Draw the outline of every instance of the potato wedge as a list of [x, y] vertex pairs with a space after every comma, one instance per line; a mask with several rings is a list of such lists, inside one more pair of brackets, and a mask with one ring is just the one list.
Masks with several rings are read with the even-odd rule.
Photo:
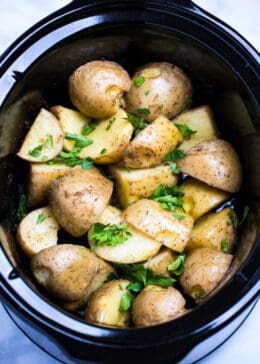
[[[57, 119], [58, 119], [62, 129], [63, 129], [64, 134], [67, 132], [81, 135], [83, 126], [90, 123], [91, 119], [87, 117], [78, 111], [68, 108], [64, 107], [60, 105], [56, 105], [56, 106], [51, 107], [50, 111], [54, 114]], [[71, 140], [64, 138], [64, 142], [63, 149], [66, 151], [70, 151], [73, 149], [75, 142]]]
[[180, 149], [186, 152], [192, 147], [197, 144], [203, 141], [218, 138], [218, 133], [217, 128], [213, 118], [212, 109], [207, 105], [203, 105], [205, 106], [198, 107], [190, 110], [179, 115], [173, 120], [175, 125], [176, 124], [182, 125], [186, 125], [192, 130], [196, 132], [190, 136], [190, 139], [184, 139], [182, 143], [180, 144], [179, 149]]
[[118, 165], [110, 166], [109, 169], [109, 173], [115, 178], [116, 184], [117, 197], [120, 204], [122, 208], [126, 208], [129, 204], [141, 198], [150, 197], [158, 186], [162, 184], [165, 186], [171, 186], [177, 184], [178, 180], [178, 175], [172, 173], [172, 165], [170, 164], [168, 165], [161, 165], [151, 168], [130, 170], [125, 168]]
[[132, 315], [133, 321], [135, 326], [140, 327], [145, 327], [158, 324], [169, 321], [182, 315], [186, 313], [185, 304], [185, 299], [179, 291], [173, 287], [169, 287], [165, 288], [158, 286], [150, 285], [145, 287], [137, 297], [135, 298], [132, 309]]
[[33, 123], [29, 131], [26, 136], [20, 149], [17, 154], [21, 158], [31, 162], [41, 162], [50, 160], [57, 156], [63, 147], [63, 132], [58, 120], [54, 115], [45, 109], [42, 108]]
[[81, 236], [88, 231], [92, 224], [96, 222], [108, 203], [112, 193], [113, 185], [111, 181], [105, 177], [95, 168], [91, 168], [90, 170], [78, 169], [73, 169], [64, 176], [64, 177], [57, 180], [52, 184], [49, 190], [49, 202], [53, 213], [62, 228], [68, 232], [73, 236], [77, 237]]
[[148, 168], [156, 166], [160, 164], [164, 161], [167, 154], [169, 152], [177, 146], [183, 139], [181, 134], [178, 129], [170, 120], [163, 116], [159, 116], [136, 136], [130, 143], [125, 152], [123, 160], [124, 165], [131, 168]]
[[176, 254], [171, 250], [165, 247], [162, 247], [158, 254], [148, 260], [148, 261], [144, 263], [144, 267], [151, 270], [156, 274], [163, 276], [169, 277], [170, 275], [168, 268], [169, 264], [170, 264], [175, 260]]
[[233, 147], [226, 141], [219, 139], [214, 139], [216, 140], [205, 141], [195, 145], [187, 153], [185, 158], [182, 159], [177, 163], [181, 171], [211, 186], [229, 192], [234, 193], [239, 191], [242, 181], [242, 168], [237, 154]]
[[[125, 242], [114, 247], [104, 245], [96, 248], [95, 251], [96, 255], [105, 260], [111, 262], [128, 264], [132, 263], [136, 263], [144, 261], [155, 255], [159, 251], [161, 244], [157, 241], [130, 226], [129, 225], [128, 230], [132, 235]], [[112, 206], [107, 206], [103, 212], [99, 217], [98, 222], [104, 224], [124, 224], [125, 222], [122, 218], [120, 210]], [[89, 239], [90, 247], [94, 244], [93, 240]]]
[[38, 283], [44, 287], [51, 295], [65, 302], [74, 302], [80, 300], [85, 301], [93, 291], [103, 284], [109, 274], [115, 271], [113, 267], [97, 257], [85, 247], [73, 244], [62, 244], [45, 249], [33, 256], [31, 263], [31, 270]]
[[59, 225], [56, 220], [49, 207], [44, 207], [32, 211], [25, 216], [20, 222], [18, 226], [17, 233], [17, 240], [20, 246], [27, 255], [31, 257], [42, 250], [49, 247], [57, 245]]
[[118, 327], [127, 328], [130, 317], [130, 310], [125, 310], [122, 304], [122, 300], [126, 294], [131, 298], [131, 294], [126, 287], [131, 283], [127, 280], [120, 279], [105, 283], [103, 286], [102, 286], [95, 292], [92, 295], [88, 301], [85, 313], [85, 321], [92, 323], [102, 325]]
[[190, 239], [186, 247], [188, 249], [192, 249], [200, 247], [206, 247], [214, 249], [228, 253], [232, 252], [235, 239], [236, 235], [236, 230], [238, 221], [234, 212], [231, 208], [224, 208], [222, 211], [210, 213], [204, 216], [196, 222], [194, 226], [191, 234]]
[[211, 292], [218, 284], [223, 278], [229, 268], [233, 258], [233, 255], [227, 254], [217, 250], [203, 247], [195, 249], [189, 252], [185, 260], [184, 267], [184, 272], [181, 276], [179, 281], [182, 287], [186, 293], [192, 297], [198, 302]]
[[[193, 225], [193, 218], [189, 215], [181, 211], [180, 213], [177, 210], [175, 215], [171, 212], [161, 208], [159, 203], [155, 201], [146, 199], [142, 199], [135, 202], [127, 207], [124, 211], [122, 215], [125, 221], [144, 233], [153, 238], [165, 246], [175, 251], [179, 252], [183, 251], [189, 239]], [[177, 213], [183, 215], [181, 220], [176, 217]]]
[[199, 181], [191, 178], [187, 178], [183, 184], [184, 188], [182, 189], [185, 194], [185, 198], [189, 198], [191, 201], [191, 208], [188, 213], [195, 219], [197, 219], [211, 210], [218, 206], [230, 197], [230, 194], [224, 191], [217, 189]]

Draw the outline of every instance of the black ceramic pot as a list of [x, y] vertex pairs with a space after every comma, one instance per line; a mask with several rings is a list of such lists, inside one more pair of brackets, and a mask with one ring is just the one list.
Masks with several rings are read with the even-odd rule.
[[[2, 300], [19, 327], [35, 342], [52, 355], [66, 363], [171, 363], [177, 362], [188, 363], [194, 362], [222, 343], [243, 321], [254, 304], [259, 290], [259, 269], [260, 165], [259, 108], [260, 101], [259, 88], [259, 55], [240, 35], [187, 0], [169, 1], [164, 0], [108, 1], [103, 0], [89, 1], [77, 0], [43, 20], [18, 39], [0, 59], [0, 168], [1, 172], [0, 191], [1, 200], [0, 253], [0, 293]], [[240, 155], [244, 170], [244, 182], [240, 198], [243, 204], [249, 204], [251, 213], [240, 232], [240, 241], [232, 269], [222, 286], [212, 297], [188, 314], [171, 322], [145, 329], [131, 329], [127, 330], [104, 328], [87, 324], [60, 309], [37, 290], [15, 241], [12, 223], [12, 203], [17, 182], [24, 178], [23, 166], [17, 163], [15, 153], [26, 128], [41, 106], [67, 102], [66, 83], [69, 74], [78, 66], [89, 60], [102, 58], [116, 60], [130, 71], [148, 61], [164, 60], [175, 63], [185, 70], [193, 81], [195, 89], [194, 105], [209, 103], [213, 108], [219, 127], [225, 138], [234, 144]]]

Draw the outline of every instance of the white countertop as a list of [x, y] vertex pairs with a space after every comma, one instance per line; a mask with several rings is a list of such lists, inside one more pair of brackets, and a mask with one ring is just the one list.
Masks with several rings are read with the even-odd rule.
[[[0, 0], [0, 54], [22, 33], [39, 20], [69, 2], [68, 0]], [[201, 364], [217, 364], [221, 363], [226, 364], [232, 363], [239, 364], [258, 364], [260, 360], [259, 336], [260, 330], [260, 305], [259, 301], [250, 316], [234, 335], [220, 347], [204, 359], [199, 362]], [[198, 0], [193, 1], [226, 22], [238, 31], [258, 49], [260, 48], [260, 29], [259, 24], [260, 4], [259, 0]], [[35, 364], [39, 363], [50, 364], [57, 364], [58, 362], [45, 353], [32, 343], [15, 325], [0, 304], [0, 364]]]

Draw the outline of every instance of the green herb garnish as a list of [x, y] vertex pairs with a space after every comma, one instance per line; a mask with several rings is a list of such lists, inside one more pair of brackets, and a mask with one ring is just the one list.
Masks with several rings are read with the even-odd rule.
[[148, 94], [149, 96], [150, 90], [145, 90], [144, 93], [147, 97]]
[[90, 250], [92, 251], [94, 250], [99, 246], [107, 245], [108, 246], [114, 247], [125, 242], [127, 240], [132, 236], [132, 233], [128, 231], [128, 226], [124, 224], [109, 224], [95, 223], [93, 227], [93, 229], [89, 234], [89, 238], [95, 240], [95, 243], [91, 246]]
[[176, 219], [181, 220], [185, 219], [185, 216], [180, 214], [173, 214], [173, 215]]
[[42, 151], [43, 145], [38, 145], [38, 146], [28, 152], [29, 155], [33, 157], [38, 157], [40, 156]]
[[108, 121], [108, 124], [105, 130], [107, 131], [110, 130], [110, 129], [112, 125], [116, 120], [116, 118], [114, 117]]
[[94, 120], [93, 121], [87, 124], [85, 124], [82, 126], [81, 133], [84, 136], [86, 136], [93, 132], [96, 128], [98, 124], [98, 122]]
[[135, 293], [137, 293], [141, 291], [142, 289], [142, 285], [138, 282], [131, 282], [127, 287], [127, 289]]
[[91, 158], [89, 157], [87, 157], [81, 161], [82, 169], [87, 170], [91, 169], [93, 165], [93, 162]]
[[44, 213], [40, 213], [37, 218], [36, 223], [37, 224], [38, 224], [44, 221], [45, 220], [45, 216]]
[[227, 225], [234, 225], [238, 220], [238, 219], [233, 207], [231, 207], [230, 210], [229, 215], [229, 219], [227, 221]]
[[221, 248], [223, 252], [228, 252], [229, 247], [228, 243], [227, 238], [225, 238], [221, 240]]
[[243, 224], [247, 217], [249, 212], [249, 208], [250, 207], [246, 206], [244, 208], [242, 217], [239, 223], [239, 225]]
[[103, 148], [100, 153], [101, 154], [106, 154], [107, 153], [107, 149], [105, 148]]
[[134, 84], [136, 87], [140, 87], [145, 81], [145, 78], [142, 76], [137, 76], [134, 80]]
[[176, 211], [177, 207], [182, 207], [183, 205], [183, 198], [184, 194], [183, 190], [183, 186], [176, 186], [166, 187], [162, 185], [159, 185], [151, 197], [154, 201], [160, 202], [160, 207], [169, 211], [174, 212]]
[[185, 152], [179, 149], [175, 149], [173, 150], [166, 155], [166, 159], [165, 157], [166, 162], [177, 162], [185, 157], [186, 157], [186, 156]]
[[65, 138], [69, 140], [75, 141], [75, 147], [82, 148], [86, 147], [94, 143], [93, 142], [91, 139], [85, 137], [85, 136], [74, 133], [71, 133], [65, 132]]
[[172, 172], [172, 173], [176, 174], [180, 174], [180, 170], [178, 166], [174, 163], [171, 168]]
[[49, 135], [45, 141], [44, 146], [48, 148], [49, 149], [53, 148], [54, 145], [53, 140], [53, 136], [51, 135]]
[[119, 309], [120, 312], [124, 312], [128, 311], [131, 307], [133, 302], [133, 295], [129, 292], [125, 292], [121, 297]]
[[134, 136], [138, 135], [140, 131], [144, 129], [149, 124], [145, 122], [143, 118], [140, 117], [140, 118], [134, 116], [128, 113], [127, 112], [127, 117], [126, 119], [133, 125], [135, 130], [134, 135]]
[[193, 130], [190, 128], [185, 124], [176, 124], [178, 123], [174, 124], [179, 130], [182, 135], [184, 139], [189, 140], [191, 136], [192, 135], [196, 133], [198, 131]]
[[160, 104], [159, 107], [162, 111], [162, 108], [163, 110], [164, 104]]
[[147, 108], [138, 108], [136, 111], [141, 114], [149, 115], [151, 113], [149, 109]]
[[27, 204], [26, 195], [25, 195], [23, 186], [19, 185], [18, 186], [18, 192], [19, 198], [18, 202], [17, 217], [19, 221], [24, 217], [26, 216], [28, 211], [27, 210]]
[[184, 268], [185, 254], [179, 254], [177, 258], [170, 264], [168, 265], [167, 269], [168, 271], [176, 276], [179, 276], [183, 274], [184, 270]]
[[194, 295], [196, 299], [199, 299], [200, 300], [204, 298], [205, 296], [206, 295], [202, 292], [196, 292], [198, 293], [194, 293], [196, 294]]

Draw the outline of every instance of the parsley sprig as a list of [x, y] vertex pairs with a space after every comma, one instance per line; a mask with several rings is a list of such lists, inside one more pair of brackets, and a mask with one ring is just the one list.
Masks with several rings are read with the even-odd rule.
[[27, 201], [26, 196], [24, 192], [24, 189], [22, 185], [18, 185], [18, 207], [17, 212], [16, 214], [19, 221], [24, 217], [26, 216], [28, 211], [27, 210]]
[[[151, 197], [154, 201], [160, 202], [160, 207], [164, 209], [168, 210], [172, 212], [175, 212], [178, 207], [183, 207], [183, 202], [184, 202], [183, 198], [184, 194], [182, 185], [178, 186], [164, 187], [166, 186], [160, 185], [156, 188], [156, 189]], [[181, 219], [183, 218], [178, 216], [177, 218]]]
[[121, 297], [119, 309], [120, 312], [125, 312], [129, 310], [132, 306], [133, 301], [134, 299], [133, 295], [129, 292], [125, 292]]
[[128, 113], [127, 112], [127, 117], [126, 119], [133, 125], [135, 130], [134, 132], [134, 136], [138, 135], [140, 131], [144, 129], [149, 124], [144, 121], [144, 118], [140, 117], [136, 117]]
[[89, 169], [93, 166], [93, 162], [91, 158], [89, 157], [84, 158], [83, 160], [78, 157], [78, 155], [82, 149], [81, 147], [74, 147], [70, 152], [66, 152], [62, 151], [59, 153], [58, 157], [54, 159], [49, 161], [48, 164], [51, 165], [64, 164], [71, 167], [78, 165], [81, 165], [82, 169], [88, 170]]
[[179, 149], [175, 149], [173, 150], [166, 155], [165, 161], [168, 162], [177, 162], [185, 157], [186, 157], [186, 156], [185, 152]]
[[190, 136], [194, 134], [198, 131], [190, 129], [186, 124], [179, 124], [175, 123], [174, 125], [177, 127], [185, 140], [188, 140], [192, 137]]
[[176, 258], [172, 263], [168, 265], [167, 270], [172, 274], [176, 276], [179, 276], [183, 274], [184, 270], [184, 268], [185, 254], [179, 254]]
[[84, 135], [81, 135], [74, 133], [65, 132], [65, 138], [72, 141], [75, 141], [75, 143], [74, 147], [79, 148], [83, 148], [88, 146], [92, 144], [93, 144], [93, 140], [90, 139], [85, 137]]
[[91, 230], [89, 234], [89, 238], [95, 240], [95, 243], [91, 246], [90, 250], [92, 251], [96, 249], [98, 246], [102, 246], [105, 245], [114, 247], [125, 242], [127, 240], [132, 236], [132, 232], [128, 231], [128, 226], [124, 224], [109, 224], [95, 223], [93, 226], [93, 230]]

